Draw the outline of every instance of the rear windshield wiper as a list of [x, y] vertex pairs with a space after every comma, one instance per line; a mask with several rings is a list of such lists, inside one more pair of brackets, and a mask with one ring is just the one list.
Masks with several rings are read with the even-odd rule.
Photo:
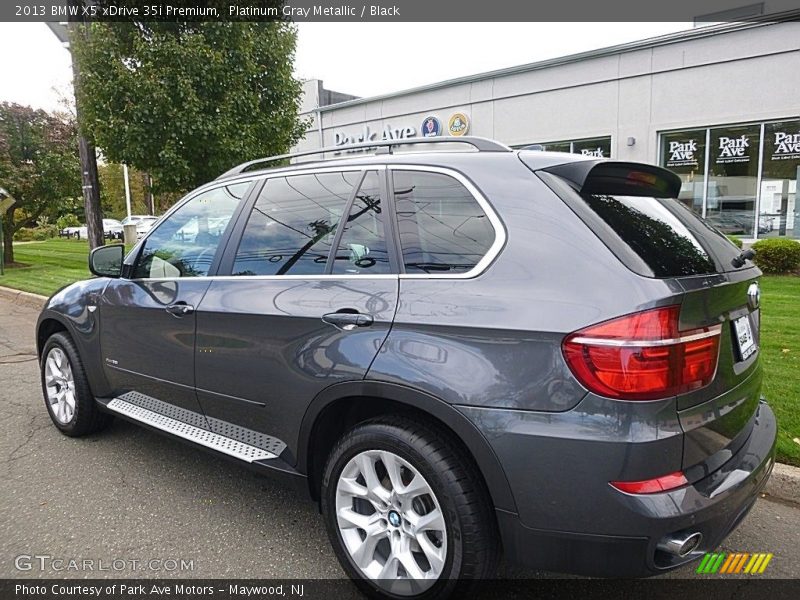
[[757, 253], [751, 249], [747, 249], [742, 252], [736, 257], [731, 260], [731, 264], [736, 268], [739, 268], [743, 266], [747, 260], [752, 260]]

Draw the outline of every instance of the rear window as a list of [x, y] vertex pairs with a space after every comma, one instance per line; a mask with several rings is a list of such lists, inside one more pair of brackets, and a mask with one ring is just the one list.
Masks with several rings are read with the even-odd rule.
[[556, 166], [538, 172], [540, 176], [631, 271], [647, 277], [666, 278], [705, 275], [736, 270], [731, 261], [741, 253], [724, 235], [700, 218], [674, 197], [680, 192], [680, 179], [668, 170], [649, 165], [608, 161], [579, 161]]
[[697, 238], [675, 213], [680, 203], [675, 200], [633, 196], [616, 196], [596, 194], [582, 194], [582, 198], [588, 207], [614, 231], [617, 235], [649, 268], [655, 277], [670, 277], [709, 274], [717, 272], [717, 268], [713, 260]]

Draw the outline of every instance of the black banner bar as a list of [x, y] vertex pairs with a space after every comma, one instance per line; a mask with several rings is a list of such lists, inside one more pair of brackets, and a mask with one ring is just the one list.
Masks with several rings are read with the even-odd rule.
[[[782, 19], [800, 10], [800, 0], [671, 0], [667, 2], [644, 0], [496, 0], [489, 2], [483, 0], [265, 0], [4, 0], [0, 4], [0, 21], [31, 21], [50, 22], [83, 21], [226, 21], [234, 20], [261, 21], [281, 20], [327, 22], [564, 22], [695, 22], [700, 23]], [[468, 40], [477, 43], [481, 40]]]

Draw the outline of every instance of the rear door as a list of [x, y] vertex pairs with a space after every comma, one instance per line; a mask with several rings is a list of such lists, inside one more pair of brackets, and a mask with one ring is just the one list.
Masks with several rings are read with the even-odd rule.
[[329, 170], [270, 177], [245, 210], [227, 248], [221, 271], [228, 275], [214, 278], [197, 311], [196, 381], [198, 397], [213, 430], [224, 429], [228, 436], [245, 438], [256, 444], [273, 444], [271, 451], [281, 451], [285, 442], [294, 441], [307, 406], [321, 390], [337, 382], [362, 379], [389, 332], [397, 305], [398, 281], [395, 259], [387, 246], [385, 169]]
[[719, 325], [721, 329], [717, 370], [709, 386], [678, 396], [677, 401], [680, 422], [685, 432], [683, 467], [727, 459], [747, 439], [760, 396], [761, 372], [759, 361], [760, 322], [759, 313], [760, 294], [758, 280], [761, 273], [750, 261], [738, 261], [741, 251], [724, 236], [676, 199], [681, 182], [673, 173], [656, 167], [626, 163], [588, 161], [548, 169], [541, 176], [567, 203], [629, 269], [642, 276], [670, 280], [681, 298], [680, 329], [684, 331]]

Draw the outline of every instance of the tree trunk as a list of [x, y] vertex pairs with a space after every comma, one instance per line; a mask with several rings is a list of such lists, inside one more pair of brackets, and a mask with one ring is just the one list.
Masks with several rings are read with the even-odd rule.
[[152, 192], [152, 181], [149, 173], [143, 172], [142, 174], [144, 194], [144, 201], [148, 211], [148, 214], [155, 215], [154, 199]]
[[[104, 245], [104, 236], [100, 198], [100, 190], [96, 158], [96, 153], [94, 145], [84, 134], [81, 117], [82, 113], [80, 104], [78, 91], [80, 87], [80, 67], [79, 62], [73, 52], [72, 61], [74, 84], [76, 95], [76, 114], [79, 130], [79, 150], [82, 174], [82, 181], [85, 215], [89, 244], [92, 249]], [[86, 25], [73, 22], [69, 24], [70, 39], [86, 35]]]
[[10, 266], [14, 261], [13, 246], [14, 220], [13, 218], [15, 209], [12, 207], [7, 209], [3, 216], [3, 246], [4, 250], [3, 255], [3, 263]]

